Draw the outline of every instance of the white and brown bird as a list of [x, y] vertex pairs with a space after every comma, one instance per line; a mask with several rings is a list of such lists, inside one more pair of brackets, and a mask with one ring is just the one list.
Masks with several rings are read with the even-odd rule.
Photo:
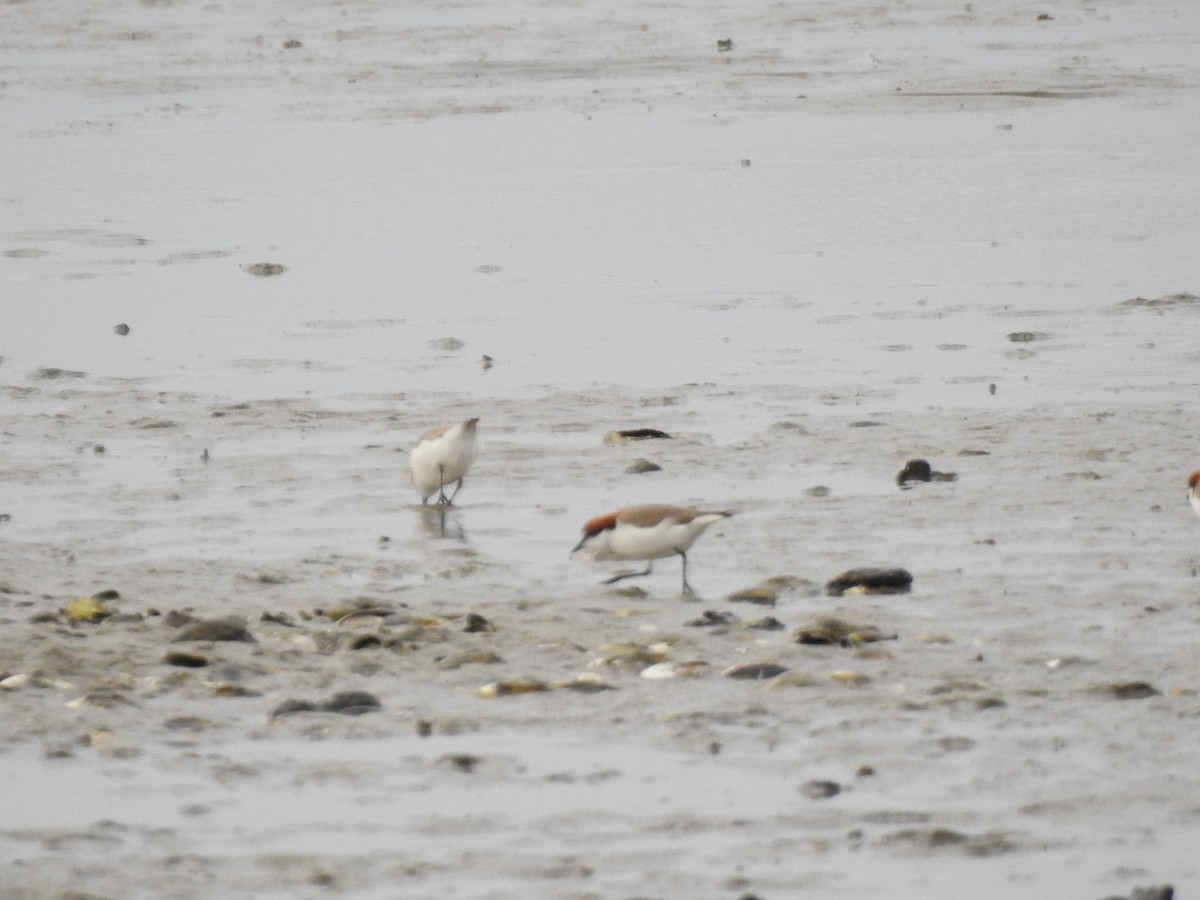
[[1188, 497], [1191, 505], [1197, 516], [1200, 516], [1200, 470], [1196, 470], [1191, 473], [1188, 480]]
[[571, 553], [584, 550], [597, 560], [647, 560], [646, 571], [620, 574], [606, 580], [603, 584], [611, 584], [626, 578], [652, 574], [652, 560], [678, 555], [682, 562], [682, 591], [686, 596], [694, 593], [687, 579], [687, 551], [701, 534], [714, 523], [734, 514], [730, 511], [704, 511], [692, 508], [661, 504], [626, 507], [591, 519], [584, 525], [581, 539]]
[[[477, 455], [477, 425], [479, 417], [468, 419], [459, 424], [431, 429], [422, 436], [411, 452], [410, 463], [413, 483], [420, 495], [422, 504], [426, 504], [434, 493], [438, 493], [438, 504], [451, 505], [462, 485], [463, 478], [470, 469]], [[454, 491], [448, 498], [444, 489], [448, 484], [457, 484]]]

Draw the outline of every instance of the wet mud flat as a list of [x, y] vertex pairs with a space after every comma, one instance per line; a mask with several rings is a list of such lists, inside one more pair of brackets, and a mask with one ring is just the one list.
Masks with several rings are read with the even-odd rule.
[[[673, 426], [699, 408], [712, 423], [735, 415], [749, 392], [685, 385], [653, 417], [671, 439], [613, 444], [605, 435], [647, 414], [635, 399], [597, 403], [590, 428], [564, 427], [564, 395], [483, 404], [497, 427], [453, 510], [419, 508], [404, 482], [409, 426], [441, 405], [388, 414], [389, 397], [229, 402], [90, 383], [7, 392], [3, 428], [28, 450], [6, 522], [2, 636], [6, 815], [1, 834], [8, 896], [51, 896], [84, 889], [98, 896], [342, 891], [364, 896], [774, 896], [799, 892], [885, 895], [885, 884], [933, 896], [1052, 889], [1099, 897], [1196, 877], [1188, 850], [1195, 832], [1189, 722], [1200, 712], [1200, 671], [1192, 651], [1198, 595], [1192, 521], [1172, 464], [1188, 450], [1171, 403], [869, 416], [838, 407], [786, 417], [737, 441]], [[582, 473], [598, 471], [613, 494], [719, 501], [740, 510], [692, 548], [694, 602], [679, 597], [677, 564], [660, 560], [652, 577], [605, 588], [596, 582], [615, 569], [566, 559], [579, 526], [598, 500]], [[829, 596], [826, 581], [859, 564], [903, 565], [915, 578], [908, 593]], [[959, 478], [899, 489], [894, 474], [918, 451]], [[832, 616], [885, 640], [798, 641]], [[788, 388], [753, 390], [764, 408], [792, 403]], [[661, 472], [623, 475], [634, 455], [653, 455]], [[100, 610], [68, 602], [95, 594]], [[156, 428], [139, 415], [153, 399]]]
[[[1140, 889], [1197, 886], [1200, 528], [1183, 495], [1196, 459], [1200, 13], [1174, 2], [856, 5], [576, 6], [269, 3], [232, 8], [185, 1], [0, 5], [4, 60], [0, 271], [0, 898], [262, 896], [652, 898], [1135, 896]], [[618, 568], [568, 557], [585, 520], [623, 505], [656, 501], [735, 510], [691, 549], [687, 602], [672, 559], [643, 579], [601, 587]], [[479, 415], [482, 452], [452, 510], [421, 508], [408, 482], [406, 451], [426, 429]], [[913, 578], [907, 592], [829, 594], [829, 581], [859, 567], [901, 568]]]

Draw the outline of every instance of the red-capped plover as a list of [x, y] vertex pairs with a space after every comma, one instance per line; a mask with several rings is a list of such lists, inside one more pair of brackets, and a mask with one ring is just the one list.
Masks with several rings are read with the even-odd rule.
[[611, 584], [626, 578], [651, 574], [653, 560], [678, 555], [682, 561], [682, 591], [686, 596], [694, 593], [687, 580], [687, 551], [698, 537], [710, 526], [723, 518], [733, 515], [732, 511], [704, 511], [692, 508], [661, 504], [628, 507], [591, 519], [584, 525], [582, 538], [572, 551], [584, 550], [597, 560], [646, 560], [648, 564], [645, 571], [621, 574], [605, 580], [603, 584]]
[[[437, 503], [451, 505], [462, 485], [463, 479], [477, 456], [477, 442], [476, 437], [478, 418], [470, 418], [459, 424], [431, 429], [424, 434], [411, 452], [410, 461], [413, 483], [421, 495], [421, 501], [424, 505], [436, 491], [439, 495]], [[453, 494], [447, 497], [443, 488], [452, 483], [457, 483]]]

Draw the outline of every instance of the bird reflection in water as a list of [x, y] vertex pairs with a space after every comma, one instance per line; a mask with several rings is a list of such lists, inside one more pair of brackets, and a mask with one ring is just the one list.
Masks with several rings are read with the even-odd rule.
[[427, 538], [450, 539], [466, 543], [466, 534], [462, 523], [460, 511], [455, 507], [444, 504], [424, 505], [417, 507], [420, 517], [420, 526], [422, 535]]

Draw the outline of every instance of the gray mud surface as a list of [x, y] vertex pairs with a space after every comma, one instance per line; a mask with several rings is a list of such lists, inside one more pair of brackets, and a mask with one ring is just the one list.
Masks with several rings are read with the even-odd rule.
[[[821, 3], [765, 8], [503, 3], [493, 6], [270, 3], [243, 8], [150, 1], [124, 4], [7, 4], [0, 13], [9, 127], [0, 147], [11, 180], [0, 192], [0, 716], [0, 897], [918, 898], [1110, 897], [1165, 883], [1187, 898], [1199, 883], [1200, 526], [1183, 497], [1197, 454], [1200, 191], [1197, 13], [1170, 3], [849, 6]], [[617, 568], [568, 558], [584, 520], [640, 501], [735, 509], [691, 550], [692, 601], [678, 596], [678, 563], [663, 559], [649, 578], [600, 587]], [[407, 449], [426, 428], [479, 415], [482, 452], [452, 510], [420, 507], [408, 482]], [[827, 596], [825, 582], [858, 566], [901, 566], [914, 576], [908, 594]], [[832, 616], [886, 640], [799, 644], [795, 633]], [[243, 625], [252, 640], [178, 640], [188, 626], [217, 618]], [[898, 489], [895, 475], [914, 457], [958, 478]], [[670, 439], [611, 443], [610, 431], [660, 428]], [[105, 597], [99, 621], [80, 621], [81, 598]], [[375, 698], [338, 712], [334, 698], [349, 691]], [[662, 469], [626, 474], [642, 458]]]

